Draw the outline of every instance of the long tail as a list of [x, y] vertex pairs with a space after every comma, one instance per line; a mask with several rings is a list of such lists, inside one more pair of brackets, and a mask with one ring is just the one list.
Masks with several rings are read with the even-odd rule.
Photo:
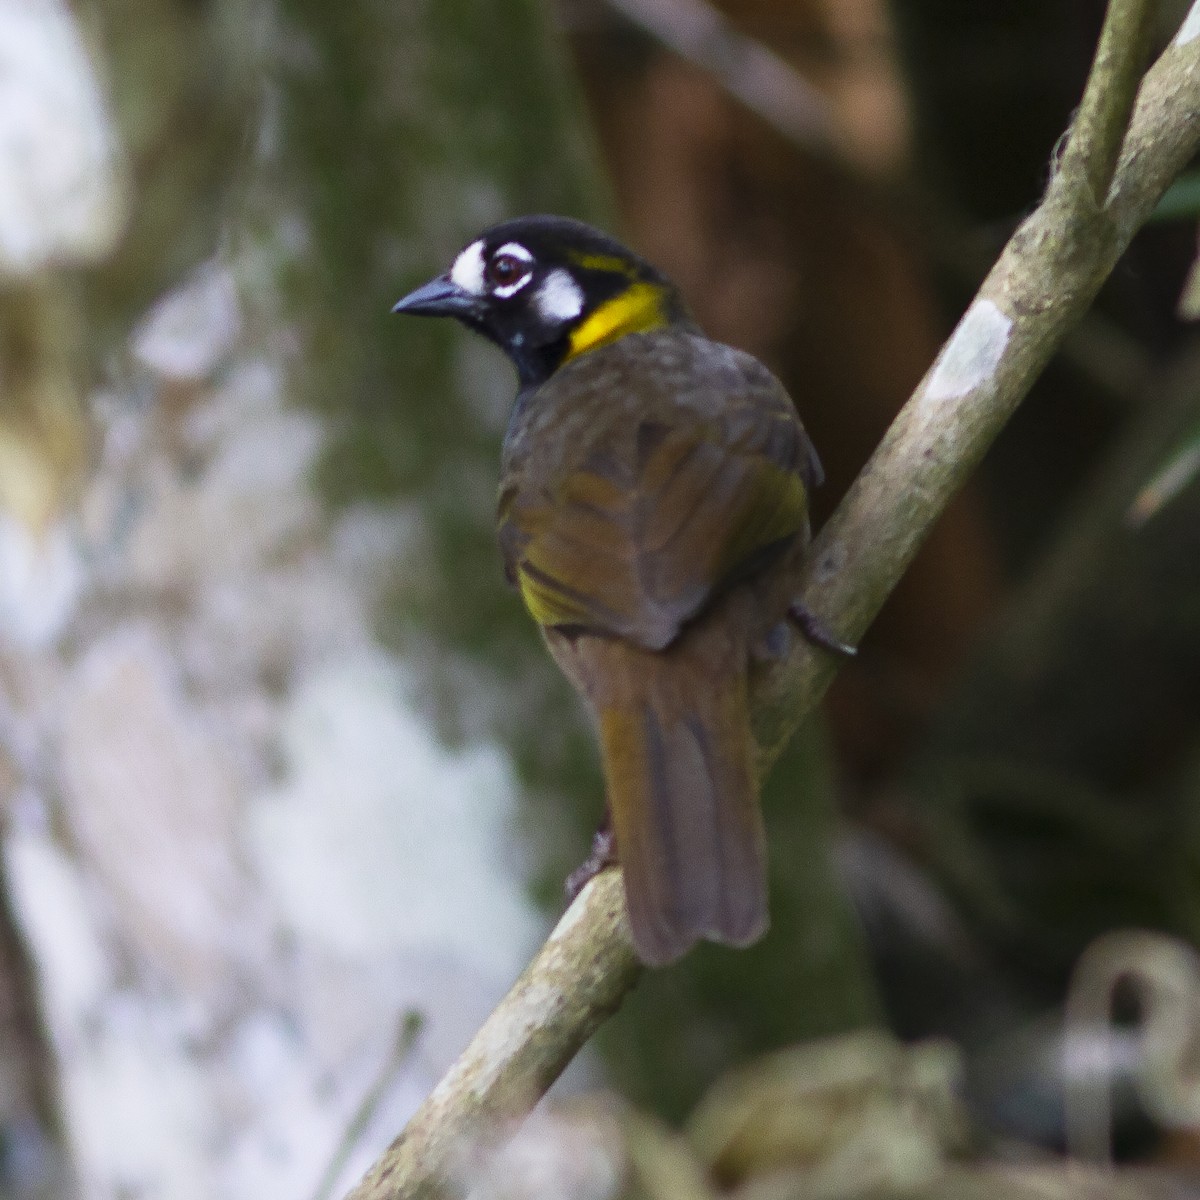
[[701, 938], [739, 945], [750, 944], [765, 932], [768, 922], [764, 839], [750, 729], [744, 661], [724, 652], [714, 656], [711, 638], [686, 636], [666, 651], [648, 652], [618, 641], [582, 637], [575, 651], [586, 660], [587, 692], [595, 710], [618, 857], [623, 868], [629, 917], [638, 954], [651, 966], [675, 960]]

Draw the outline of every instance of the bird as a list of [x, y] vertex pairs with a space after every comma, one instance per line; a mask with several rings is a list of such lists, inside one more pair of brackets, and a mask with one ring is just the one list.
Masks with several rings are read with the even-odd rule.
[[808, 494], [823, 479], [820, 462], [789, 395], [768, 368], [750, 354], [705, 337], [667, 276], [614, 238], [571, 217], [532, 215], [497, 223], [466, 244], [446, 271], [394, 304], [394, 313], [452, 318], [501, 347], [516, 368], [518, 387], [503, 442], [497, 505], [498, 539], [505, 571], [561, 669], [583, 698], [597, 731], [606, 789], [606, 816], [588, 859], [567, 884], [572, 894], [602, 868], [619, 862], [633, 945], [641, 962], [658, 967], [675, 961], [702, 939], [742, 947], [757, 941], [768, 927], [766, 848], [747, 683], [752, 664], [785, 648], [789, 620], [814, 642], [838, 653], [853, 653], [791, 594], [809, 536]]

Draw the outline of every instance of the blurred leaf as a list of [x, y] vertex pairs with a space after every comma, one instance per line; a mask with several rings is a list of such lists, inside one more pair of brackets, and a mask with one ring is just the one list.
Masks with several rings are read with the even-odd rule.
[[4, 380], [0, 410], [0, 512], [7, 513], [38, 536], [74, 501], [86, 465], [88, 433], [73, 373], [75, 345], [72, 308], [62, 289], [50, 283], [0, 289], [0, 379]]
[[742, 1184], [758, 1177], [795, 1177], [795, 1194], [815, 1198], [850, 1197], [890, 1189], [905, 1192], [925, 1186], [938, 1177], [947, 1152], [962, 1145], [966, 1126], [955, 1096], [958, 1055], [947, 1042], [906, 1047], [885, 1033], [867, 1033], [793, 1047], [731, 1074], [712, 1088], [689, 1121], [690, 1137], [715, 1177], [727, 1184]]
[[[1200, 471], [1200, 419], [1175, 446], [1136, 496], [1128, 509], [1127, 522], [1134, 527], [1139, 527], [1156, 514], [1189, 485]], [[1200, 272], [1192, 271], [1200, 283]]]
[[1176, 308], [1176, 315], [1182, 320], [1194, 321], [1200, 319], [1200, 251], [1198, 251], [1184, 282]]
[[1168, 189], [1159, 202], [1149, 219], [1151, 223], [1185, 219], [1200, 217], [1200, 171], [1192, 171], [1181, 175]]
[[632, 1108], [623, 1108], [619, 1118], [628, 1159], [629, 1179], [621, 1200], [716, 1200], [716, 1193], [708, 1183], [704, 1172], [687, 1141], [657, 1120]]

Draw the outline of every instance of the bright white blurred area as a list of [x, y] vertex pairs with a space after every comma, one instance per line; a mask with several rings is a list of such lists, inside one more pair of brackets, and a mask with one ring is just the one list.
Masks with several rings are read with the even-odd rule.
[[[330, 515], [311, 479], [328, 437], [322, 419], [288, 401], [298, 344], [271, 298], [272, 279], [254, 245], [200, 265], [150, 308], [89, 395], [54, 358], [53, 328], [32, 322], [33, 364], [18, 375], [0, 360], [0, 726], [4, 868], [8, 902], [30, 961], [72, 1173], [84, 1198], [313, 1196], [320, 1183], [339, 1195], [391, 1139], [518, 972], [545, 926], [526, 893], [527, 866], [513, 840], [516, 785], [506, 750], [488, 742], [450, 750], [438, 738], [412, 671], [377, 639], [373, 613], [399, 573], [420, 569], [420, 516], [406, 508], [361, 504]], [[98, 69], [69, 6], [54, 0], [0, 0], [0, 321], [42, 310], [40, 297], [66, 287], [64, 271], [109, 252], [124, 223], [125, 161]], [[27, 1115], [0, 1086], [0, 1133]], [[35, 1156], [20, 1168], [31, 1191], [48, 1168]], [[259, 319], [248, 323], [240, 296], [249, 292]]]

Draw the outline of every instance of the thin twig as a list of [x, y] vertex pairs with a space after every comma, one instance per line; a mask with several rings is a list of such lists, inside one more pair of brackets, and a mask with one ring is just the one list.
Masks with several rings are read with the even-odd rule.
[[351, 1155], [366, 1131], [401, 1070], [408, 1062], [424, 1024], [423, 1016], [415, 1010], [408, 1010], [401, 1019], [391, 1052], [350, 1119], [313, 1194], [313, 1200], [331, 1200], [333, 1190]]
[[1106, 12], [1096, 56], [1058, 168], [1058, 176], [1065, 186], [1085, 188], [1097, 209], [1104, 205], [1133, 107], [1144, 66], [1157, 8], [1156, 0], [1111, 0]]
[[[1052, 187], [1041, 207], [1018, 229], [946, 346], [815, 543], [803, 578], [803, 602], [850, 641], [860, 638], [941, 512], [1025, 394], [1073, 322], [1077, 321], [1166, 187], [1200, 145], [1200, 0], [1196, 2], [1183, 30], [1148, 74], [1142, 86], [1102, 213], [1079, 199], [1078, 189]], [[405, 1200], [452, 1195], [451, 1178], [474, 1141], [493, 1139], [509, 1123], [525, 1115], [591, 1034], [616, 1009], [639, 973], [624, 919], [620, 873], [612, 870], [596, 878], [577, 898], [543, 948], [404, 1131], [353, 1193], [350, 1200]], [[835, 662], [798, 639], [785, 663], [754, 680], [755, 715], [764, 768], [769, 767], [833, 678]], [[1072, 138], [1085, 156], [1089, 128], [1111, 131], [1110, 114], [1075, 128]], [[1112, 112], [1119, 112], [1124, 98], [1115, 95]]]

